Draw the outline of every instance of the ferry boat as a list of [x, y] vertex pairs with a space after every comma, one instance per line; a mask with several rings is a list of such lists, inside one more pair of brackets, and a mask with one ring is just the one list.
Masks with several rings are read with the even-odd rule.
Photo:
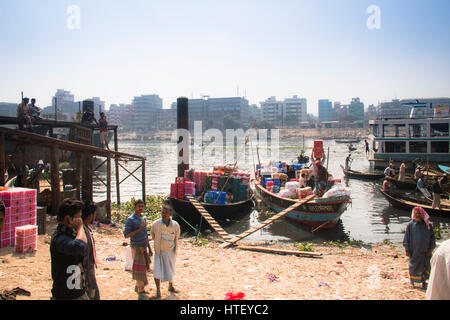
[[[440, 106], [434, 109], [434, 113], [430, 115], [430, 108], [426, 105], [418, 103], [412, 106], [410, 117], [371, 120], [369, 123], [370, 127], [370, 150], [368, 157], [370, 164], [373, 169], [384, 169], [391, 160], [397, 167], [404, 161], [407, 165], [418, 159], [424, 164], [450, 164], [450, 137], [449, 133], [450, 121], [449, 107], [444, 107]], [[409, 164], [410, 169], [414, 168]]]

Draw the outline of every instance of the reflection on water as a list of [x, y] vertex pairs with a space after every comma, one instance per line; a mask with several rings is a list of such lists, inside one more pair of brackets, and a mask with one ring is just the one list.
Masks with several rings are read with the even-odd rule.
[[[341, 222], [335, 227], [331, 229], [321, 229], [312, 234], [311, 228], [302, 226], [285, 219], [276, 222], [270, 226], [255, 233], [247, 238], [246, 241], [280, 240], [305, 241], [312, 241], [316, 242], [335, 240], [345, 241], [351, 239], [367, 242], [380, 242], [387, 239], [395, 243], [401, 243], [406, 226], [410, 219], [410, 212], [397, 209], [390, 206], [388, 202], [379, 191], [382, 182], [363, 181], [345, 178], [340, 167], [348, 153], [347, 144], [338, 144], [333, 140], [324, 140], [325, 155], [329, 153], [328, 170], [335, 178], [339, 178], [352, 190], [352, 202], [341, 217]], [[176, 149], [176, 144], [169, 142], [155, 142], [121, 141], [118, 149], [123, 152], [139, 155], [146, 158], [146, 172], [147, 194], [168, 195], [170, 191], [170, 183], [173, 183], [177, 174]], [[234, 223], [224, 226], [226, 231], [234, 235], [239, 234], [258, 224], [269, 217], [254, 210]], [[129, 177], [121, 186], [121, 200], [126, 201], [134, 197], [141, 197], [141, 184], [133, 177]], [[280, 141], [279, 160], [290, 162], [296, 158], [298, 151], [302, 144], [300, 138], [298, 143]], [[352, 153], [353, 162], [352, 169], [360, 171], [369, 171], [369, 165], [364, 152], [364, 141], [356, 145], [358, 149]], [[248, 156], [240, 158], [238, 162], [239, 168], [251, 171], [257, 158], [256, 149]], [[97, 201], [106, 199], [104, 185], [95, 180], [94, 188]], [[431, 220], [434, 225], [443, 228], [450, 228], [450, 218], [436, 217], [432, 216]], [[212, 166], [222, 164], [218, 161], [203, 161], [200, 166], [195, 166], [196, 170], [211, 170]], [[308, 153], [313, 144], [313, 140], [305, 140], [305, 145]], [[126, 167], [132, 172], [139, 164], [129, 162]], [[271, 160], [261, 152], [261, 163], [267, 162]], [[120, 181], [129, 174], [121, 168], [120, 173]], [[113, 202], [115, 199], [115, 185], [113, 182], [112, 193]], [[141, 174], [140, 168], [135, 175], [140, 178]], [[98, 175], [104, 178], [106, 173], [102, 172]], [[211, 153], [205, 148], [204, 153]]]

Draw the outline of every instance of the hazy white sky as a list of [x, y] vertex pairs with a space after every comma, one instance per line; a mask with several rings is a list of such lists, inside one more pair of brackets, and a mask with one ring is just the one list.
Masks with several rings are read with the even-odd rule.
[[[317, 100], [326, 98], [348, 104], [353, 97], [360, 97], [366, 105], [396, 98], [450, 96], [450, 19], [450, 0], [286, 0], [278, 1], [236, 0], [218, 1], [194, 0], [166, 1], [56, 0], [0, 0], [0, 102], [18, 102], [22, 90], [27, 97], [36, 97], [40, 106], [50, 105], [52, 96], [58, 88], [70, 90], [77, 100], [98, 96], [105, 100], [108, 107], [113, 103], [130, 103], [133, 97], [142, 94], [160, 94], [166, 108], [180, 96], [199, 98], [201, 94], [215, 97], [236, 96], [238, 85], [240, 96], [245, 94], [250, 103], [258, 103], [271, 96], [282, 99], [295, 95], [308, 98], [308, 113], [317, 113]], [[373, 15], [366, 13], [370, 4], [380, 7], [380, 29], [369, 30], [366, 22]], [[78, 21], [76, 11], [67, 12], [73, 4], [79, 9], [79, 29], [69, 27]]]

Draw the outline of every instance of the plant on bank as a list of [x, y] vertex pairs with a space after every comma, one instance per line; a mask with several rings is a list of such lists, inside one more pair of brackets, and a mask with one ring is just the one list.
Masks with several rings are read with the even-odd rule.
[[[163, 196], [147, 195], [145, 200], [146, 204], [145, 206], [144, 215], [148, 221], [154, 221], [161, 218], [161, 213], [162, 209], [165, 199]], [[111, 203], [112, 214], [111, 212], [112, 219], [115, 223], [124, 224], [126, 220], [130, 215], [134, 213], [134, 209], [136, 200], [134, 197], [130, 201], [124, 202], [118, 206], [116, 202]]]

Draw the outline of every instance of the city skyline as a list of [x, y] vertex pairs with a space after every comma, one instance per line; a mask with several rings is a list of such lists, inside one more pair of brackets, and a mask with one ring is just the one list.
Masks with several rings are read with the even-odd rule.
[[[0, 35], [3, 39], [0, 59], [5, 62], [0, 67], [3, 76], [0, 80], [0, 102], [18, 102], [22, 90], [27, 97], [36, 97], [41, 106], [51, 105], [51, 99], [56, 89], [63, 88], [70, 91], [80, 100], [92, 97], [101, 97], [107, 105], [131, 102], [134, 96], [145, 94], [157, 94], [163, 99], [166, 110], [180, 96], [199, 98], [202, 94], [217, 97], [245, 96], [251, 103], [259, 104], [271, 96], [283, 99], [297, 95], [308, 100], [308, 113], [318, 115], [317, 100], [326, 99], [347, 104], [356, 96], [367, 106], [394, 99], [441, 97], [448, 97], [450, 63], [445, 55], [450, 50], [450, 40], [445, 36], [450, 29], [450, 24], [445, 20], [450, 8], [450, 2], [440, 0], [399, 2], [385, 1], [284, 1], [273, 3], [266, 1], [229, 2], [212, 4], [206, 1], [180, 2], [114, 2], [99, 0], [92, 3], [84, 0], [35, 2], [26, 0], [16, 1], [5, 0], [0, 3]], [[380, 9], [380, 29], [370, 29], [368, 25], [371, 15], [367, 10], [372, 4]], [[79, 9], [80, 22], [79, 29], [69, 29], [68, 22], [74, 11], [67, 11], [72, 5]]]

